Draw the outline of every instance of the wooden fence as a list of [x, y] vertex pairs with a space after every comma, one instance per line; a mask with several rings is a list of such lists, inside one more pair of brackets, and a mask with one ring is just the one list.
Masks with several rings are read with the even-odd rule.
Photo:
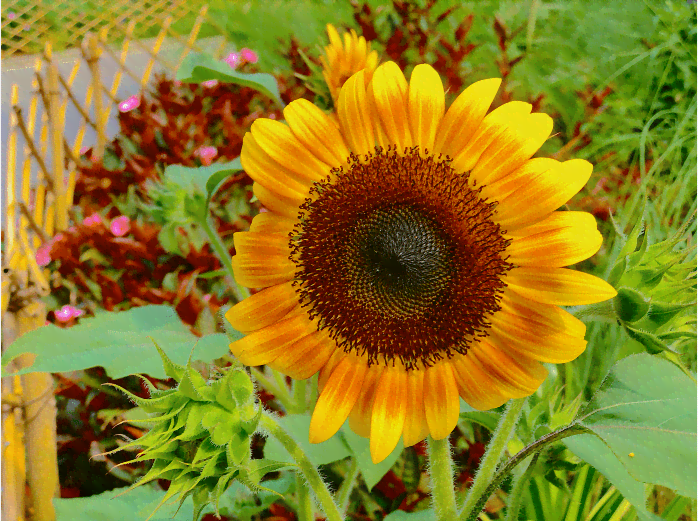
[[[198, 37], [202, 26], [208, 22], [206, 5], [193, 14], [187, 9], [180, 12], [192, 17], [190, 33], [181, 34], [172, 29], [174, 16], [148, 18], [148, 13], [186, 3], [172, 0], [145, 2], [113, 2], [109, 12], [117, 14], [124, 5], [141, 5], [140, 16], [132, 16], [126, 26], [113, 19], [96, 32], [85, 32], [80, 47], [80, 53], [67, 74], [62, 73], [49, 41], [35, 58], [32, 85], [11, 85], [9, 127], [5, 152], [4, 195], [2, 302], [4, 347], [22, 334], [45, 324], [46, 310], [40, 298], [50, 292], [50, 273], [37, 262], [37, 250], [59, 232], [68, 228], [75, 220], [72, 210], [73, 192], [86, 133], [93, 132], [92, 161], [99, 161], [107, 142], [107, 122], [121, 100], [117, 96], [124, 77], [135, 81], [135, 90], [146, 88], [155, 66], [175, 71], [190, 50], [200, 51]], [[6, 378], [2, 390], [3, 453], [2, 464], [2, 514], [4, 519], [45, 521], [56, 519], [51, 499], [59, 492], [56, 452], [54, 383], [50, 374], [35, 374]], [[3, 2], [3, 47], [9, 9], [24, 16], [34, 12], [26, 1]], [[206, 52], [220, 56], [227, 45], [225, 35], [221, 33], [212, 46], [207, 42]], [[79, 115], [76, 136], [66, 134], [66, 112]], [[146, 41], [138, 39], [149, 19], [159, 28], [155, 37]], [[128, 57], [135, 52], [146, 57], [146, 63], [139, 71], [127, 65]], [[111, 82], [105, 82], [102, 68], [107, 59], [118, 66]], [[32, 358], [26, 356], [13, 362], [15, 370], [33, 364]], [[88, 75], [87, 88], [76, 89], [74, 85], [79, 74]], [[26, 92], [31, 88], [29, 103], [20, 103], [20, 89]], [[42, 16], [37, 10], [32, 19], [38, 23]], [[80, 28], [95, 29], [104, 21]], [[57, 10], [68, 2], [57, 2]], [[110, 41], [122, 42], [115, 47]]]

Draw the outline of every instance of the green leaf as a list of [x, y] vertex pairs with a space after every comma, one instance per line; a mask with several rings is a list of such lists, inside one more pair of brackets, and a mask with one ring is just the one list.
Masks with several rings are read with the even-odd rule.
[[644, 354], [628, 356], [616, 363], [578, 421], [603, 439], [632, 476], [639, 481], [663, 485], [673, 489], [682, 495], [696, 498], [696, 387], [689, 377], [673, 364], [663, 359]]
[[668, 348], [661, 339], [652, 333], [631, 327], [626, 325], [625, 330], [632, 339], [640, 343], [644, 346], [648, 353], [653, 354], [657, 354], [668, 349]]
[[592, 466], [607, 478], [635, 508], [639, 518], [644, 521], [657, 521], [658, 517], [646, 510], [645, 485], [631, 476], [623, 465], [603, 441], [595, 435], [589, 434], [580, 434], [562, 440], [569, 450]]
[[[89, 497], [66, 499], [57, 498], [53, 500], [56, 512], [56, 521], [92, 521], [96, 520], [105, 521], [144, 520], [154, 511], [164, 494], [163, 490], [155, 486], [142, 486], [121, 495], [127, 488], [113, 490]], [[185, 501], [181, 509], [177, 510], [177, 505], [165, 505], [152, 517], [150, 521], [191, 521], [193, 514], [193, 505], [191, 499]]]
[[363, 478], [369, 491], [375, 486], [392, 467], [402, 453], [404, 447], [401, 440], [390, 455], [378, 464], [374, 464], [371, 458], [369, 440], [360, 436], [352, 431], [347, 423], [340, 431], [343, 438], [356, 459]]
[[23, 369], [15, 374], [24, 374], [36, 372], [68, 372], [100, 366], [104, 367], [109, 377], [115, 379], [140, 373], [163, 379], [168, 378], [153, 342], [158, 344], [172, 361], [179, 364], [185, 364], [193, 348], [193, 358], [209, 362], [228, 353], [228, 341], [225, 334], [209, 335], [198, 340], [182, 322], [171, 307], [162, 305], [152, 305], [115, 313], [102, 313], [92, 318], [82, 319], [79, 324], [65, 330], [49, 324], [27, 333], [11, 344], [3, 355], [3, 376], [7, 376], [6, 365], [20, 354], [31, 353], [37, 355], [33, 365]]
[[253, 88], [270, 97], [283, 109], [284, 104], [280, 97], [277, 81], [272, 75], [264, 73], [245, 74], [234, 70], [224, 62], [216, 60], [209, 55], [189, 53], [176, 73], [176, 79], [186, 83], [200, 83], [204, 81], [215, 79], [225, 83], [231, 83]]
[[245, 466], [245, 470], [240, 473], [245, 474], [246, 478], [255, 485], [259, 485], [262, 479], [266, 474], [288, 468], [295, 467], [295, 465], [291, 465], [287, 462], [282, 462], [266, 459], [250, 460]]
[[[310, 444], [309, 437], [310, 415], [288, 415], [278, 419], [281, 426], [290, 434], [303, 450], [315, 466], [326, 464], [343, 459], [352, 454], [344, 442], [336, 435], [324, 442], [317, 444]], [[264, 457], [272, 460], [295, 463], [295, 461], [282, 445], [275, 438], [268, 438], [264, 450]]]
[[654, 326], [659, 327], [667, 323], [680, 312], [685, 309], [696, 305], [696, 303], [665, 303], [653, 301], [647, 314], [647, 318], [651, 321]]
[[434, 521], [436, 517], [432, 509], [428, 509], [417, 512], [413, 512], [409, 513], [401, 510], [397, 510], [392, 512], [385, 517], [383, 521]]
[[210, 169], [211, 167], [221, 165], [224, 167], [217, 171], [213, 171], [206, 182], [206, 189], [209, 202], [222, 183], [233, 173], [237, 171], [243, 170], [240, 157], [239, 157], [227, 163], [212, 165], [206, 168]]

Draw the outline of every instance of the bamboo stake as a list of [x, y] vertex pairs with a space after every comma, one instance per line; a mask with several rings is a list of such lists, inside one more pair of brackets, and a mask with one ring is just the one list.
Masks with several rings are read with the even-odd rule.
[[102, 90], [101, 75], [99, 65], [99, 57], [101, 52], [98, 39], [93, 33], [88, 33], [83, 41], [83, 53], [91, 71], [92, 79], [92, 90], [94, 99], [95, 119], [97, 123], [97, 141], [93, 149], [92, 156], [93, 160], [98, 161], [102, 158], [106, 142], [105, 127], [106, 121], [103, 121], [103, 113]]
[[[16, 209], [14, 205], [16, 194], [15, 176], [16, 172], [17, 144], [17, 131], [18, 121], [16, 113], [10, 112], [10, 129], [8, 138], [7, 153], [6, 197], [6, 233], [7, 247], [8, 251], [12, 250], [15, 246], [16, 224]], [[16, 84], [11, 87], [11, 105], [15, 106], [18, 102], [18, 87]]]
[[[31, 373], [21, 377], [24, 393], [23, 398], [25, 418], [25, 435], [27, 462], [27, 481], [29, 486], [33, 521], [55, 521], [56, 517], [52, 501], [59, 493], [58, 469], [56, 447], [56, 413], [55, 398], [53, 394], [54, 384], [52, 376], [47, 373]], [[35, 300], [17, 312], [18, 330], [20, 335], [44, 325], [46, 318], [45, 305], [40, 300]], [[34, 362], [35, 355], [28, 354], [20, 356], [19, 367], [26, 367]]]
[[51, 43], [46, 43], [46, 54], [48, 61], [48, 104], [46, 108], [51, 139], [53, 189], [55, 206], [55, 221], [56, 229], [60, 231], [68, 228], [68, 202], [66, 198], [66, 185], [64, 163], [64, 156], [63, 135], [65, 116], [65, 108], [61, 102], [59, 89], [57, 68], [52, 58]]
[[[175, 71], [179, 69], [186, 56], [195, 44], [196, 39], [203, 23], [205, 21], [208, 8], [208, 5], [204, 5], [200, 10], [189, 36], [185, 43], [185, 47], [180, 56], [175, 67]], [[171, 33], [177, 37], [173, 30]]]

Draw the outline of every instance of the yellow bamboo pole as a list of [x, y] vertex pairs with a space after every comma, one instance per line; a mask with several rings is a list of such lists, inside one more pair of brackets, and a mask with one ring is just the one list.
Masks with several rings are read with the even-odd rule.
[[[15, 246], [16, 222], [16, 209], [15, 205], [16, 191], [15, 177], [16, 169], [17, 145], [17, 131], [18, 119], [16, 114], [12, 111], [10, 114], [10, 126], [8, 138], [7, 154], [6, 197], [6, 243], [8, 252], [13, 250]], [[18, 85], [14, 84], [11, 88], [11, 105], [15, 106], [18, 102]]]
[[61, 101], [58, 83], [58, 73], [56, 65], [52, 59], [51, 43], [47, 43], [45, 55], [48, 62], [48, 105], [46, 109], [49, 125], [51, 140], [52, 161], [53, 165], [52, 172], [54, 198], [55, 226], [58, 231], [68, 228], [68, 207], [69, 203], [66, 199], [66, 183], [64, 165], [64, 154], [63, 135], [65, 115], [65, 107]]
[[[25, 442], [27, 461], [27, 481], [30, 493], [30, 511], [32, 521], [55, 521], [56, 517], [52, 501], [59, 493], [58, 468], [56, 446], [56, 413], [55, 398], [53, 394], [54, 384], [52, 376], [47, 373], [33, 373], [22, 376], [25, 429]], [[18, 331], [20, 335], [42, 326], [46, 319], [46, 310], [42, 301], [35, 299], [17, 312]], [[33, 363], [35, 355], [28, 354], [19, 357], [19, 367], [25, 367]]]
[[98, 38], [92, 33], [88, 33], [83, 42], [84, 44], [83, 49], [86, 60], [91, 70], [93, 99], [95, 112], [95, 121], [97, 124], [97, 141], [93, 149], [92, 157], [96, 161], [100, 160], [103, 155], [106, 142], [105, 127], [106, 121], [102, 121], [104, 112], [102, 98], [102, 87], [101, 76], [99, 66], [99, 57], [101, 53]]
[[175, 70], [179, 69], [186, 56], [195, 44], [196, 39], [203, 23], [205, 21], [208, 8], [208, 5], [204, 5], [200, 10], [193, 27], [190, 33], [188, 38], [185, 43], [185, 47], [180, 55]]

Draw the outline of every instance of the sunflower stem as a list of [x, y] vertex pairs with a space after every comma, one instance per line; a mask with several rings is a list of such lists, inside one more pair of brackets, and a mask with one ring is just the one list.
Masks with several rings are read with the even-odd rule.
[[441, 440], [435, 440], [430, 436], [428, 439], [428, 457], [431, 480], [432, 497], [438, 521], [448, 521], [456, 519], [457, 515], [456, 502], [453, 479], [453, 466], [450, 445], [448, 437]]
[[294, 400], [295, 408], [299, 413], [305, 413], [307, 406], [306, 394], [307, 388], [307, 384], [306, 380], [293, 380], [293, 396]]
[[350, 461], [350, 466], [339, 489], [336, 494], [336, 500], [339, 506], [339, 510], [343, 515], [346, 514], [351, 494], [353, 490], [358, 476], [360, 472], [357, 459], [352, 457]]
[[309, 488], [303, 475], [296, 473], [296, 491], [298, 502], [298, 506], [297, 515], [298, 521], [314, 521], [313, 504]]
[[477, 517], [482, 500], [482, 496], [489, 490], [489, 486], [505, 451], [508, 442], [513, 434], [526, 398], [518, 398], [509, 402], [488, 446], [462, 509], [459, 520], [466, 521]]
[[342, 521], [342, 516], [329, 491], [326, 485], [323, 481], [317, 469], [291, 435], [267, 412], [263, 412], [260, 422], [262, 429], [278, 440], [294, 459], [304, 476], [308, 487], [313, 491], [328, 521]]
[[506, 514], [506, 521], [518, 521], [518, 518], [525, 487], [527, 486], [541, 452], [539, 449], [533, 456], [531, 460], [526, 467], [521, 469], [515, 474], [511, 492], [508, 497], [509, 501]]
[[235, 299], [239, 302], [250, 296], [249, 290], [239, 285], [235, 278], [232, 263], [232, 258], [224, 243], [212, 224], [212, 220], [208, 214], [198, 221], [204, 230], [208, 237], [212, 248], [222, 265], [227, 274], [227, 278], [231, 279], [227, 281]]

